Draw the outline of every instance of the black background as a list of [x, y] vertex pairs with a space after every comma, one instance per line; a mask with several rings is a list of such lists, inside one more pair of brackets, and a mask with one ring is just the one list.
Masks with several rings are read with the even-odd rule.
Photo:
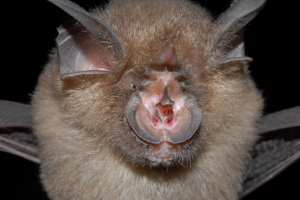
[[[299, 19], [298, 15], [299, 11], [297, 1], [269, 0], [260, 14], [245, 27], [245, 34], [246, 54], [255, 60], [250, 65], [251, 73], [258, 87], [262, 92], [266, 103], [265, 114], [300, 105], [300, 96], [299, 63]], [[56, 28], [60, 24], [61, 10], [45, 0], [33, 0], [27, 1], [19, 0], [2, 2], [1, 38], [2, 58], [0, 74], [0, 99], [29, 103], [40, 73], [48, 58], [48, 52], [55, 46]], [[38, 165], [19, 157], [5, 153], [0, 152], [0, 198], [9, 199], [47, 199], [38, 180]], [[300, 161], [271, 181], [248, 196], [244, 200], [270, 199], [275, 200], [283, 199], [296, 200], [300, 199]], [[200, 4], [204, 6], [216, 16], [228, 8], [231, 0], [199, 0]], [[101, 0], [73, 0], [86, 9], [101, 4]]]

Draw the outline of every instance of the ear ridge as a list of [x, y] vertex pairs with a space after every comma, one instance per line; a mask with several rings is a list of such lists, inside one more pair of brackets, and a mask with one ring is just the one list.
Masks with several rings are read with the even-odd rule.
[[219, 65], [228, 63], [233, 62], [251, 62], [254, 60], [250, 57], [248, 57], [244, 56], [246, 57], [235, 58], [227, 59], [219, 63]]

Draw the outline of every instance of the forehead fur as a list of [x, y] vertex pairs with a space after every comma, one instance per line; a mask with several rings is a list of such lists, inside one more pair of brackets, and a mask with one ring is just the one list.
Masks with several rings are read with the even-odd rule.
[[125, 59], [131, 58], [133, 60], [149, 60], [148, 55], [156, 55], [157, 57], [166, 46], [171, 44], [175, 45], [179, 60], [200, 58], [204, 56], [204, 52], [208, 52], [212, 42], [217, 32], [215, 26], [211, 23], [212, 18], [206, 10], [188, 1], [182, 0], [153, 0], [149, 1], [129, 0], [113, 0], [106, 6], [104, 10], [94, 10], [93, 15], [102, 20], [113, 30], [123, 46], [123, 49], [126, 54]]

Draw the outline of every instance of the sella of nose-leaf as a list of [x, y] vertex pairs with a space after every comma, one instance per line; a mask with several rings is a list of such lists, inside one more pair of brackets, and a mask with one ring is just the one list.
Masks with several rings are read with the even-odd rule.
[[161, 101], [156, 105], [155, 114], [161, 121], [163, 124], [167, 120], [173, 115], [173, 111], [172, 106], [173, 106], [175, 102], [170, 99], [170, 87], [168, 86], [166, 86], [164, 91], [164, 95]]

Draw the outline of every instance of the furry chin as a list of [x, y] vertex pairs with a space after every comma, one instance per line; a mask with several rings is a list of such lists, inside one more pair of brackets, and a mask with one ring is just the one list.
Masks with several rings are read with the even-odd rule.
[[[130, 156], [132, 161], [133, 165], [138, 165], [143, 167], [147, 167], [147, 166], [151, 168], [156, 167], [168, 168], [173, 166], [182, 165], [185, 159], [190, 160], [186, 158], [186, 157], [190, 157], [184, 153], [186, 152], [182, 152], [182, 148], [180, 151], [178, 148], [174, 147], [171, 146], [166, 143], [164, 143], [160, 145], [161, 146], [151, 148], [151, 150], [148, 149], [147, 153], [143, 153], [139, 155], [133, 156], [135, 157]], [[182, 157], [182, 155], [186, 155], [185, 158]]]

